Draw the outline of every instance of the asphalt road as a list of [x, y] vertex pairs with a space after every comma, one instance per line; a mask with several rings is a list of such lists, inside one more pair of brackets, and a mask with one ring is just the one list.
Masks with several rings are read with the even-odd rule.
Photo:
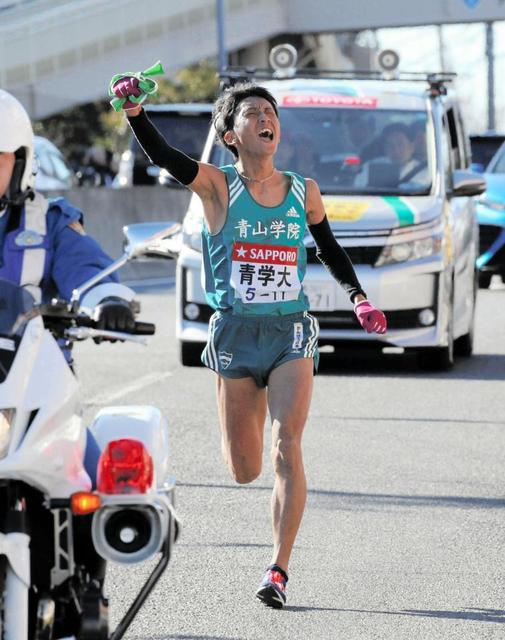
[[[153, 404], [160, 407], [170, 419], [173, 469], [178, 481], [177, 504], [184, 528], [167, 571], [128, 632], [127, 638], [234, 640], [335, 640], [374, 639], [456, 640], [502, 638], [505, 634], [505, 471], [505, 322], [505, 286], [494, 282], [492, 290], [479, 292], [475, 356], [458, 362], [451, 373], [420, 373], [412, 360], [398, 356], [326, 358], [317, 377], [311, 412], [304, 438], [304, 455], [309, 488], [308, 505], [291, 561], [287, 606], [283, 611], [267, 610], [253, 596], [271, 553], [269, 502], [273, 478], [266, 451], [263, 474], [250, 486], [235, 486], [221, 460], [214, 394], [214, 374], [204, 369], [183, 368], [179, 363], [174, 335], [174, 291], [168, 287], [141, 291], [144, 320], [157, 322], [158, 332], [147, 348], [129, 344], [78, 344], [76, 354], [88, 421], [101, 406], [119, 404]], [[114, 627], [153, 564], [110, 568], [107, 581]]]

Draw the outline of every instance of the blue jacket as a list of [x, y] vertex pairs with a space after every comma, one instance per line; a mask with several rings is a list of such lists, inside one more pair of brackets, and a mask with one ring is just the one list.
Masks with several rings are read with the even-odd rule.
[[[112, 260], [91, 237], [83, 234], [81, 225], [83, 214], [63, 198], [46, 200], [38, 193], [34, 204], [28, 201], [18, 216], [9, 209], [0, 220], [0, 277], [16, 283], [40, 288], [42, 302], [56, 296], [69, 300], [74, 289], [110, 264]], [[117, 276], [113, 274], [102, 280], [103, 283], [118, 282]], [[15, 214], [17, 220], [12, 219]]]

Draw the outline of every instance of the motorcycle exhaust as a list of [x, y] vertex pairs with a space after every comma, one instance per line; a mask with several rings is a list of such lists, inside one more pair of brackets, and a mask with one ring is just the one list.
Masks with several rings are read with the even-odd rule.
[[149, 504], [125, 504], [104, 506], [94, 514], [92, 525], [92, 539], [97, 552], [106, 560], [126, 564], [132, 564], [142, 562], [149, 559], [159, 552], [168, 535], [170, 519], [172, 515], [167, 505], [159, 501]]

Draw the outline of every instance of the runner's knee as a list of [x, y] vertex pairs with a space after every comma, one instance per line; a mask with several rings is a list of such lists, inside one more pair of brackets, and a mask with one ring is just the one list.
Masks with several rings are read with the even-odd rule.
[[242, 461], [237, 464], [236, 461], [230, 461], [230, 470], [234, 480], [239, 484], [248, 484], [257, 478], [261, 472], [261, 462], [259, 464], [247, 461]]
[[223, 434], [222, 441], [222, 450], [223, 456], [230, 470], [231, 474], [237, 483], [244, 484], [250, 483], [260, 475], [262, 468], [263, 440], [261, 431], [251, 425], [249, 434], [246, 438], [241, 433], [235, 432], [231, 435]]
[[230, 456], [229, 463], [230, 471], [235, 481], [240, 484], [247, 484], [255, 480], [261, 474], [261, 460], [252, 460], [246, 456], [240, 455], [242, 456]]
[[299, 439], [289, 435], [285, 435], [277, 439], [272, 448], [271, 453], [271, 458], [273, 467], [276, 474], [283, 476], [288, 476], [293, 474], [299, 467], [302, 461], [301, 446]]

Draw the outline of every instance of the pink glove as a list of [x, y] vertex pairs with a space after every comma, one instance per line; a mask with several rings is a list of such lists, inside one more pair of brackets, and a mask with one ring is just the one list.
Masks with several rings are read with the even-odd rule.
[[377, 309], [367, 300], [363, 300], [355, 305], [354, 310], [358, 320], [365, 331], [368, 333], [374, 332], [380, 334], [385, 334], [387, 327], [387, 321], [383, 312]]
[[[132, 76], [127, 76], [114, 84], [112, 89], [117, 98], [128, 98], [129, 96], [133, 96], [137, 97], [141, 95], [142, 91], [138, 87], [138, 79]], [[134, 103], [127, 99], [123, 105], [123, 110], [133, 109], [139, 106], [138, 104]]]

